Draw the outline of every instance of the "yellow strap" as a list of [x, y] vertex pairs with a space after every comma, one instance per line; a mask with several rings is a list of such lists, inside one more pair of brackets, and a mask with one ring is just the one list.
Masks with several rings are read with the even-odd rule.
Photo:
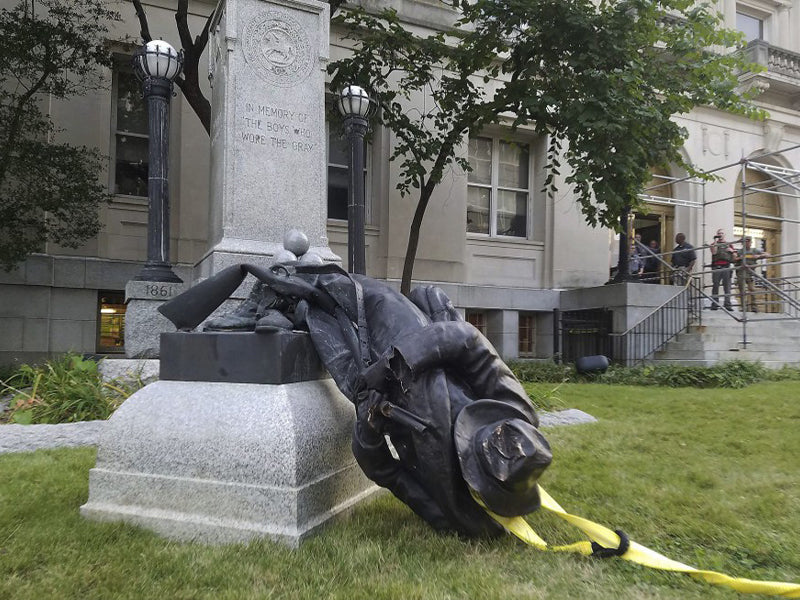
[[[712, 584], [728, 587], [743, 593], [771, 594], [789, 598], [800, 598], [800, 584], [769, 581], [759, 581], [732, 577], [718, 572], [701, 570], [670, 559], [631, 540], [629, 548], [621, 558], [649, 567], [662, 570], [687, 573]], [[473, 491], [473, 496], [484, 508], [490, 516], [510, 532], [530, 545], [542, 550], [577, 552], [584, 555], [592, 554], [591, 542], [585, 541], [563, 546], [552, 547], [539, 537], [522, 517], [504, 517], [489, 511]], [[593, 541], [607, 548], [618, 548], [620, 543], [620, 537], [613, 531], [604, 526], [566, 512], [544, 489], [539, 486], [542, 507], [579, 528]]]

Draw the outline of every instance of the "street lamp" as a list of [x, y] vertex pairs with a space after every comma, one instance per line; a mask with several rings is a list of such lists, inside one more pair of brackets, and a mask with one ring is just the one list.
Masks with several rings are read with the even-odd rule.
[[183, 282], [172, 270], [169, 260], [169, 232], [168, 148], [169, 126], [169, 105], [173, 90], [173, 82], [182, 69], [183, 53], [178, 53], [169, 43], [154, 39], [141, 48], [133, 57], [133, 68], [137, 77], [142, 83], [142, 93], [147, 105], [149, 144], [148, 190], [149, 205], [148, 209], [147, 262], [135, 280], [169, 282]]
[[363, 88], [350, 84], [342, 90], [339, 96], [338, 107], [344, 118], [345, 133], [350, 143], [349, 175], [350, 179], [348, 203], [348, 244], [349, 272], [366, 275], [364, 229], [365, 225], [364, 154], [364, 138], [368, 129], [368, 119], [374, 108], [374, 102]]

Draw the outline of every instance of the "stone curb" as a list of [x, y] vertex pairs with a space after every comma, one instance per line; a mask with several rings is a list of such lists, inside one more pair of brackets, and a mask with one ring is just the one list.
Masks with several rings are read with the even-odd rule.
[[[15, 452], [28, 452], [40, 449], [48, 449], [66, 447], [96, 446], [107, 421], [88, 421], [55, 425], [24, 425], [12, 424], [0, 425], [0, 454]], [[540, 426], [544, 428], [597, 422], [597, 419], [586, 413], [577, 409], [570, 409], [556, 412], [540, 412]]]

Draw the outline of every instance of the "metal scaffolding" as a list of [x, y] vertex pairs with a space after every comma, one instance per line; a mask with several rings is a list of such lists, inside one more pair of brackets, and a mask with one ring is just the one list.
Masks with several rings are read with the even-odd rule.
[[[783, 223], [799, 224], [800, 220], [780, 215], [759, 213], [752, 199], [755, 194], [768, 193], [780, 198], [800, 199], [800, 170], [777, 166], [764, 161], [800, 148], [800, 144], [781, 150], [739, 160], [702, 173], [698, 176], [673, 177], [656, 174], [657, 183], [646, 188], [639, 199], [647, 203], [689, 208], [702, 211], [701, 237], [706, 240], [706, 211], [709, 206], [728, 201], [734, 201], [734, 214], [741, 219], [741, 234], [731, 241], [741, 258], [746, 255], [745, 240], [748, 235], [748, 223], [770, 221], [782, 227]], [[767, 276], [768, 270], [776, 271], [782, 267], [800, 264], [800, 252], [770, 254], [758, 259], [757, 268], [740, 258], [733, 271], [737, 277], [735, 296], [739, 310], [727, 312], [730, 318], [742, 324], [742, 346], [747, 347], [747, 329], [749, 322], [782, 319], [800, 320], [800, 267], [791, 270], [799, 275]], [[724, 171], [739, 169], [740, 189], [732, 195], [710, 199], [706, 195], [707, 183], [711, 177], [720, 178]], [[710, 265], [705, 265], [692, 273], [697, 304], [710, 308], [715, 303], [708, 291], [711, 272]], [[661, 252], [655, 255], [645, 246], [640, 253], [645, 256], [656, 256], [662, 266], [662, 276], [665, 282], [680, 281], [670, 263], [671, 252]], [[700, 186], [700, 190], [689, 198], [675, 197], [674, 186], [672, 195], [664, 195], [664, 189], [678, 183]], [[694, 248], [698, 253], [698, 264], [702, 264], [701, 254], [711, 245], [699, 245]], [[763, 174], [764, 178], [753, 180], [753, 171]]]

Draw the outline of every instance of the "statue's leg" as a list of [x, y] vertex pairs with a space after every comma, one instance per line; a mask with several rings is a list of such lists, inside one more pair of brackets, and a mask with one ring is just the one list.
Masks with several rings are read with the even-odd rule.
[[208, 321], [204, 328], [207, 331], [230, 331], [235, 330], [240, 331], [244, 330], [251, 331], [255, 329], [256, 323], [261, 316], [259, 313], [259, 306], [263, 303], [266, 287], [261, 281], [257, 280], [253, 286], [247, 298], [241, 302], [237, 308], [230, 313], [213, 318]]

